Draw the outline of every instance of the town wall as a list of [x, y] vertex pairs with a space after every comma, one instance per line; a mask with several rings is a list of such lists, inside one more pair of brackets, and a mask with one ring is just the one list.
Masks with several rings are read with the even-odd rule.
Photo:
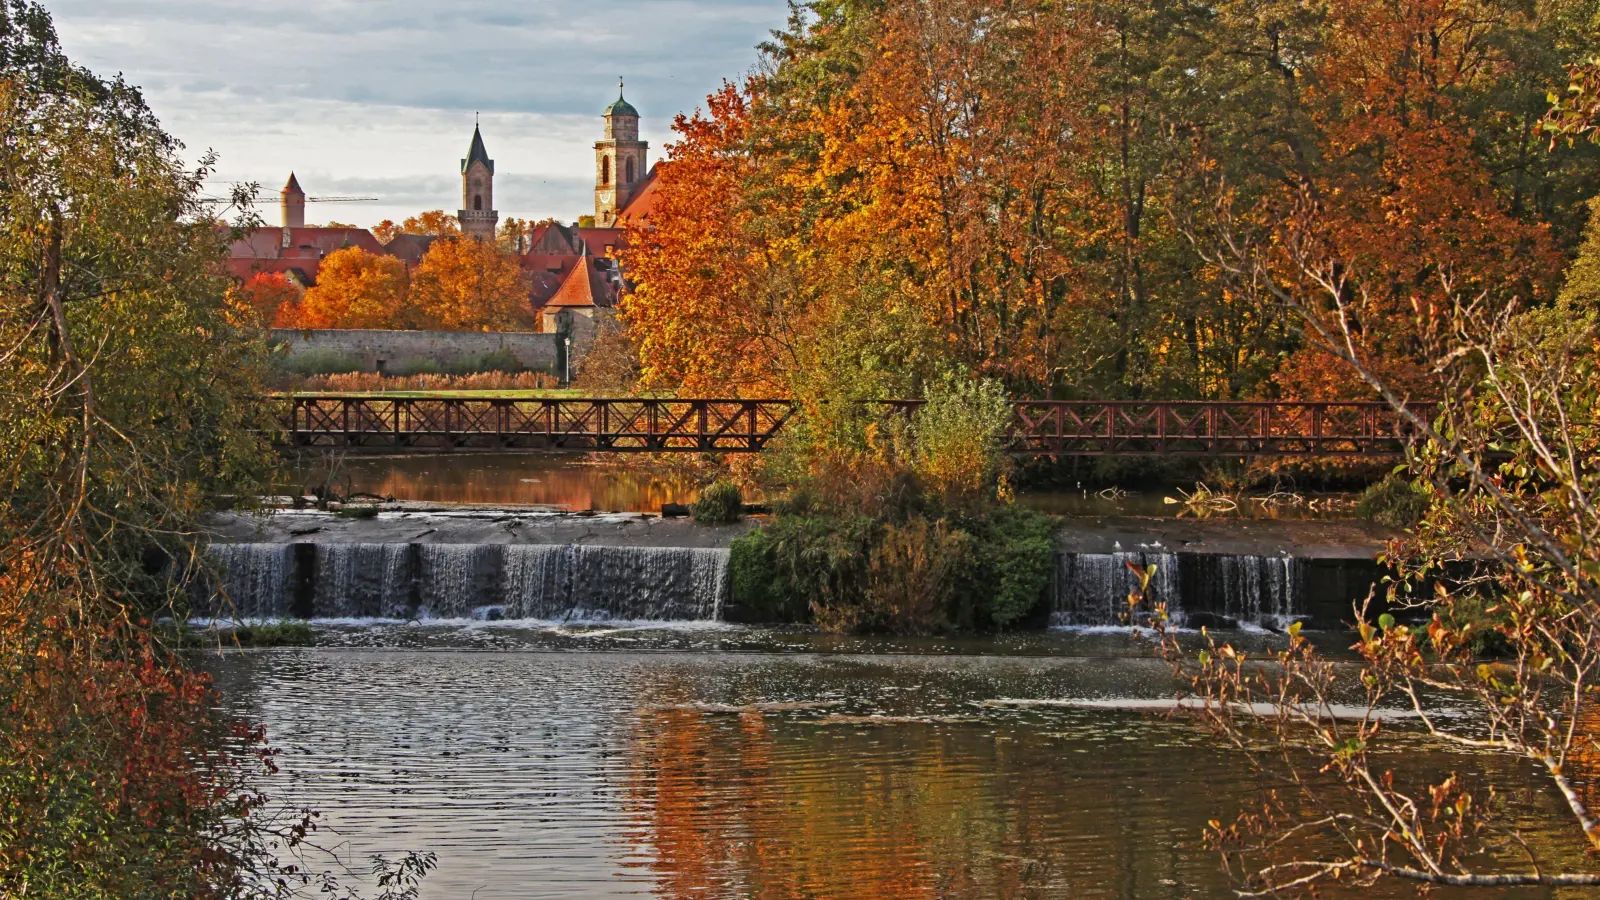
[[424, 361], [447, 371], [468, 367], [490, 355], [511, 354], [525, 369], [560, 375], [562, 363], [561, 335], [544, 333], [337, 329], [333, 330], [273, 329], [271, 335], [273, 342], [287, 346], [286, 368], [296, 369], [296, 359], [319, 368], [346, 363], [344, 370], [406, 374]]

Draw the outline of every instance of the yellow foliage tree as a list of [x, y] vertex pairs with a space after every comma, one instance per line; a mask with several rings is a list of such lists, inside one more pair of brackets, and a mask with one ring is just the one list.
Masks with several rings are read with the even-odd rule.
[[329, 254], [322, 262], [315, 286], [308, 290], [293, 315], [280, 315], [280, 320], [285, 327], [346, 329], [415, 327], [416, 322], [408, 298], [408, 280], [404, 263], [397, 258], [372, 254], [357, 247], [347, 247]]
[[532, 325], [529, 285], [516, 257], [511, 253], [491, 243], [463, 238], [446, 238], [435, 242], [418, 266], [413, 279], [412, 297], [421, 315], [430, 326], [453, 330], [525, 330]]

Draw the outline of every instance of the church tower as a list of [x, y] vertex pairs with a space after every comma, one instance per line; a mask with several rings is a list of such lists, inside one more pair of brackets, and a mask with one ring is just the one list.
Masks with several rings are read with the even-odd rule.
[[493, 208], [493, 187], [494, 161], [488, 158], [479, 128], [475, 126], [468, 157], [461, 161], [463, 193], [462, 207], [458, 212], [458, 220], [464, 234], [479, 239], [492, 241], [495, 237], [498, 214]]
[[605, 123], [603, 139], [595, 144], [597, 171], [595, 194], [595, 223], [601, 227], [615, 227], [619, 213], [629, 202], [638, 183], [645, 178], [647, 171], [646, 159], [648, 144], [639, 140], [639, 112], [622, 97], [622, 85], [619, 81], [619, 98], [603, 112]]

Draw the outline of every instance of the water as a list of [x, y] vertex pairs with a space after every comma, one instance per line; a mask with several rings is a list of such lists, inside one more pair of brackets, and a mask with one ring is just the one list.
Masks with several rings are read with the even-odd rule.
[[[476, 505], [521, 505], [550, 506], [574, 511], [629, 512], [659, 512], [664, 503], [691, 504], [698, 496], [701, 481], [689, 470], [646, 465], [638, 458], [620, 454], [592, 457], [577, 454], [525, 453], [456, 453], [427, 455], [345, 456], [333, 464], [334, 482], [343, 492], [359, 492], [406, 501]], [[1018, 497], [1022, 504], [1053, 514], [1072, 516], [1107, 515], [1178, 516], [1184, 507], [1166, 501], [1181, 498], [1181, 490], [1194, 491], [1193, 484], [1133, 490], [1050, 489], [1025, 491]], [[1258, 519], [1315, 519], [1348, 517], [1352, 503], [1351, 495], [1304, 493], [1294, 502], [1281, 494], [1273, 504], [1245, 498], [1229, 517]], [[332, 459], [303, 454], [288, 466], [289, 489], [306, 488], [325, 479]]]
[[[210, 658], [229, 709], [263, 720], [283, 754], [273, 788], [324, 811], [323, 841], [360, 865], [368, 854], [430, 849], [440, 857], [423, 898], [692, 897], [1013, 897], [1150, 899], [1228, 896], [1229, 881], [1198, 838], [1207, 818], [1229, 819], [1263, 789], [1242, 762], [1188, 723], [1139, 710], [1140, 703], [1170, 698], [1177, 687], [1156, 659], [997, 654], [970, 642], [961, 651], [852, 638], [852, 652], [830, 652], [741, 629], [744, 652], [685, 649], [704, 637], [723, 642], [733, 628], [631, 633], [631, 646], [613, 632], [586, 651], [581, 631], [484, 626], [389, 626], [375, 638], [383, 647], [231, 652]], [[1548, 791], [1529, 790], [1505, 798], [1535, 844], [1572, 863], [1580, 857]], [[1431, 775], [1521, 772], [1521, 762], [1452, 753], [1415, 739], [1405, 761]], [[367, 628], [322, 629], [329, 642], [374, 640]], [[429, 634], [422, 647], [398, 648], [391, 639], [399, 628]], [[1402, 897], [1411, 891], [1332, 891], [1329, 897]], [[1577, 891], [1450, 896], [1579, 897]], [[496, 651], [468, 650], [484, 632], [497, 634]]]
[[727, 590], [727, 549], [545, 545], [377, 543], [219, 543], [209, 550], [222, 587], [217, 593], [205, 581], [196, 585], [197, 610], [215, 617], [340, 619], [381, 618], [460, 619], [487, 616], [521, 619], [713, 620], [719, 618]]

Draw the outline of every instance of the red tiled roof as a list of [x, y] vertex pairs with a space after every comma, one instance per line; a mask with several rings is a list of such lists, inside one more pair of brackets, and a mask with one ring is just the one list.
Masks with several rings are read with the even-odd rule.
[[581, 260], [555, 294], [544, 306], [548, 308], [555, 307], [579, 308], [588, 307], [610, 307], [614, 305], [613, 291], [607, 276], [600, 271], [593, 257], [585, 256]]
[[603, 257], [607, 255], [608, 249], [613, 250], [621, 249], [625, 244], [626, 231], [622, 228], [609, 228], [594, 227], [573, 229], [586, 246], [590, 255]]
[[652, 165], [641, 186], [634, 191], [625, 207], [618, 212], [618, 222], [625, 222], [635, 221], [642, 223], [648, 220], [655, 204], [656, 190], [658, 179], [659, 163]]

